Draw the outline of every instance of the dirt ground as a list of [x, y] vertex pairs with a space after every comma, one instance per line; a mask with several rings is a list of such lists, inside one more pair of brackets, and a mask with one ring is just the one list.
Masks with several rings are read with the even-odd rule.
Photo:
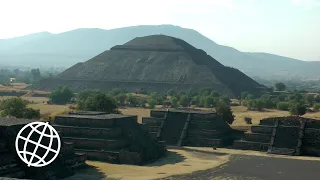
[[228, 180], [300, 180], [304, 179], [308, 180], [314, 179], [318, 179], [320, 175], [319, 169], [320, 165], [320, 161], [307, 161], [291, 159], [268, 157], [241, 155], [232, 155], [228, 162], [216, 168], [206, 170], [198, 171], [193, 173], [182, 175], [178, 175], [165, 178], [161, 178], [161, 180], [182, 180], [195, 179]]
[[182, 147], [170, 147], [168, 156], [154, 163], [144, 166], [118, 165], [91, 161], [87, 161], [89, 167], [80, 170], [73, 176], [66, 179], [69, 180], [91, 180], [95, 179], [128, 180], [186, 180], [190, 179], [213, 180], [282, 180], [288, 179], [292, 180], [311, 179], [315, 179], [320, 176], [320, 172], [317, 170], [320, 166], [320, 158], [277, 155], [270, 155], [263, 152], [226, 149], [222, 149], [212, 150], [212, 148]]
[[210, 169], [218, 166], [226, 162], [227, 162], [229, 155], [224, 153], [206, 152], [198, 151], [194, 150], [190, 151], [173, 149], [168, 151], [167, 157], [161, 159], [151, 164], [143, 166], [123, 165], [118, 165], [91, 161], [87, 161], [87, 163], [90, 167], [79, 171], [73, 176], [65, 180], [87, 180], [110, 179], [133, 180], [148, 180], [162, 178], [170, 176], [189, 173], [201, 170]]

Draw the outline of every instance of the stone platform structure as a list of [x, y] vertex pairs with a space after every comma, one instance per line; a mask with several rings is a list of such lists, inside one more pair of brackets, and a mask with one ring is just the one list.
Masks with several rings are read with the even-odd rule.
[[85, 153], [90, 160], [97, 160], [112, 163], [129, 164], [140, 165], [154, 161], [165, 155], [166, 151], [166, 146], [164, 142], [152, 140], [148, 133], [144, 131], [140, 124], [138, 124], [136, 116], [126, 116], [118, 114], [109, 114], [101, 112], [77, 112], [66, 115], [56, 116], [54, 122], [54, 128], [61, 132], [64, 141], [73, 143], [76, 152], [81, 153]]
[[320, 121], [318, 120], [294, 116], [290, 116], [288, 117], [282, 117], [268, 118], [260, 120], [260, 124], [257, 126], [251, 126], [251, 132], [245, 133], [244, 137], [240, 140], [235, 141], [232, 148], [249, 150], [266, 151], [271, 154], [294, 155], [299, 155], [320, 156]]
[[21, 161], [16, 152], [15, 145], [15, 140], [16, 136], [20, 130], [23, 126], [29, 123], [34, 122], [34, 120], [17, 119], [13, 119], [1, 118], [0, 121], [0, 177], [16, 178], [35, 179], [60, 179], [72, 175], [74, 172], [74, 168], [79, 166], [85, 164], [86, 157], [81, 154], [75, 154], [71, 146], [71, 144], [67, 144], [62, 141], [62, 147], [59, 155], [56, 160], [46, 167], [38, 168], [27, 167], [25, 163]]
[[232, 135], [234, 131], [222, 118], [222, 117], [213, 112], [201, 111], [197, 111], [175, 110], [152, 110], [150, 116], [152, 117], [146, 117], [142, 118], [142, 122], [144, 127], [148, 130], [151, 136], [155, 139], [166, 141], [167, 145], [180, 146], [186, 146], [215, 147], [222, 147], [232, 143]]

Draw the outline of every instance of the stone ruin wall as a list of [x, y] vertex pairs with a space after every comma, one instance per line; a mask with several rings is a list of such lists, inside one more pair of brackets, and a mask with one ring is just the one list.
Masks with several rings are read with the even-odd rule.
[[[187, 145], [185, 146], [219, 147], [223, 147], [232, 142], [232, 136], [234, 131], [230, 127], [221, 117], [216, 114], [211, 112], [193, 111], [170, 110], [169, 112], [162, 110], [153, 110], [149, 113], [151, 117], [145, 117], [142, 119], [143, 125], [149, 132], [152, 137], [156, 139], [160, 139], [165, 142], [169, 145], [180, 146]], [[177, 123], [179, 124], [177, 127]]]
[[269, 153], [291, 155], [303, 155], [320, 156], [320, 121], [313, 119], [294, 116], [290, 116], [288, 117], [278, 117], [262, 119], [259, 125], [251, 127], [251, 132], [246, 132], [242, 139], [234, 142], [233, 147], [237, 149], [242, 149], [262, 151], [268, 151]]
[[64, 141], [73, 142], [75, 146], [75, 151], [87, 154], [89, 160], [95, 160], [110, 162], [110, 163], [131, 164], [141, 165], [155, 160], [165, 155], [166, 149], [164, 143], [155, 141], [147, 134], [143, 130], [137, 122], [137, 116], [127, 116], [108, 114], [96, 114], [72, 113], [72, 114], [61, 116], [57, 116], [55, 119], [55, 128], [61, 130]]

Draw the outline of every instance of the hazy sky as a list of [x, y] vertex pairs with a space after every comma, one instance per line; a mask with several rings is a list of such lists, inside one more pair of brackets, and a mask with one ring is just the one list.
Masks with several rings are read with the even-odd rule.
[[150, 0], [0, 0], [0, 38], [6, 38], [28, 34], [43, 31], [48, 31], [53, 33], [57, 33], [78, 28], [99, 28], [108, 29], [127, 26], [138, 25], [147, 25], [170, 24], [178, 25], [183, 27], [195, 29], [219, 44], [230, 46], [242, 51], [267, 52], [300, 59], [303, 60], [320, 60], [320, 0], [156, 0], [158, 1]]

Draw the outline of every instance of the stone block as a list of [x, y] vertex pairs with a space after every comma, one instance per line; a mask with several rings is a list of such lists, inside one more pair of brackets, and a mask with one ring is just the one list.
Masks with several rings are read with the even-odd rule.
[[147, 117], [143, 117], [142, 119], [142, 123], [145, 124], [149, 125], [150, 126], [160, 126], [162, 121], [165, 119], [161, 118]]
[[127, 145], [128, 143], [129, 142], [125, 139], [117, 139], [113, 140], [101, 139], [96, 139], [82, 138], [64, 137], [63, 136], [63, 141], [69, 142], [73, 142], [74, 143], [74, 147], [78, 149], [78, 148], [85, 149], [104, 150], [111, 150], [120, 149]]
[[269, 146], [269, 144], [268, 143], [252, 142], [240, 140], [236, 140], [236, 142], [235, 140], [232, 147], [236, 149], [248, 150], [263, 151], [267, 151]]
[[255, 133], [264, 134], [272, 134], [273, 130], [273, 127], [271, 126], [264, 126], [261, 125], [257, 126], [251, 126], [251, 132]]
[[111, 163], [119, 163], [119, 152], [115, 151], [104, 151], [94, 150], [80, 149], [76, 149], [77, 154], [78, 153], [81, 153], [86, 154], [86, 158], [89, 160], [94, 160], [106, 162]]
[[271, 139], [271, 135], [265, 134], [249, 133], [245, 133], [244, 138], [245, 141], [257, 142], [266, 143], [270, 143]]
[[187, 146], [204, 147], [214, 147], [212, 146], [218, 147], [222, 147], [223, 145], [223, 139], [214, 139], [202, 138], [192, 137], [188, 137], [185, 142], [185, 143]]
[[142, 164], [142, 160], [140, 154], [136, 152], [120, 151], [119, 154], [119, 163], [122, 164], [141, 165]]

